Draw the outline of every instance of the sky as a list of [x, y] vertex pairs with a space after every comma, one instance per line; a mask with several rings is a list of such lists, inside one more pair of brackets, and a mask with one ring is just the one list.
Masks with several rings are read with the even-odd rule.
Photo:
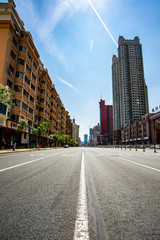
[[99, 102], [102, 97], [107, 105], [113, 104], [112, 97], [112, 77], [111, 68], [113, 55], [117, 55], [117, 45], [119, 36], [123, 36], [127, 39], [132, 39], [136, 36], [138, 36], [142, 45], [144, 70], [145, 81], [148, 87], [149, 105], [150, 113], [155, 107], [160, 105], [160, 8], [160, 0], [44, 0], [15, 0], [16, 8], [25, 25], [25, 29], [31, 32], [35, 45], [40, 55], [40, 59], [44, 63], [65, 107], [69, 112], [71, 119], [75, 118], [76, 122], [80, 127], [80, 135], [82, 142], [85, 133], [89, 134], [89, 127], [93, 127], [100, 121], [99, 116]]

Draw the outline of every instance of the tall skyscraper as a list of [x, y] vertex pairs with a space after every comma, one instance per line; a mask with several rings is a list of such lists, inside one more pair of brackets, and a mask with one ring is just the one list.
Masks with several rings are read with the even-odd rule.
[[113, 99], [113, 127], [114, 131], [118, 131], [120, 128], [120, 106], [119, 89], [119, 74], [118, 61], [118, 57], [115, 55], [113, 55], [112, 62], [112, 83]]
[[[114, 131], [125, 125], [134, 121], [134, 120], [141, 119], [142, 116], [149, 111], [148, 106], [148, 100], [147, 87], [145, 83], [143, 67], [142, 46], [140, 42], [138, 37], [136, 37], [132, 40], [127, 40], [120, 35], [118, 43], [118, 59], [114, 55], [112, 61], [112, 72], [113, 94], [114, 116]], [[118, 119], [121, 119], [119, 124]]]

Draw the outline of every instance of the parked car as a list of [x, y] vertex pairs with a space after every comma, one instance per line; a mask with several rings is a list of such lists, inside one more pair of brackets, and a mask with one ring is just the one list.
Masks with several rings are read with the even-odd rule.
[[63, 146], [65, 147], [63, 148], [69, 148], [69, 145], [67, 144]]

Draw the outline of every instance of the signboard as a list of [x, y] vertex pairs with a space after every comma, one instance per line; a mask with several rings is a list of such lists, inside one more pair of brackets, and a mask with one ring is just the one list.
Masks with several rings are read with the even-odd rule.
[[7, 123], [7, 127], [13, 129], [15, 129], [16, 131], [17, 127], [17, 123], [10, 120], [8, 120]]
[[152, 108], [152, 112], [156, 112], [160, 111], [160, 105], [158, 106], [157, 106], [154, 108]]

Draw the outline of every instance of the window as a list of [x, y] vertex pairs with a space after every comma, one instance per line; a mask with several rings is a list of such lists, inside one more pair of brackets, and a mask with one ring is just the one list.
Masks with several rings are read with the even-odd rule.
[[27, 55], [30, 61], [32, 62], [32, 58], [29, 52], [27, 50]]
[[16, 77], [23, 79], [23, 73], [19, 72], [16, 72]]
[[43, 117], [38, 117], [38, 121], [39, 121], [43, 122]]
[[21, 51], [25, 53], [26, 52], [26, 48], [23, 46], [19, 46], [19, 51]]
[[33, 60], [33, 65], [36, 70], [37, 68], [37, 66]]
[[33, 91], [35, 91], [35, 87], [32, 83], [31, 86], [31, 87]]
[[17, 100], [12, 101], [14, 102], [15, 106], [18, 106], [19, 108], [20, 104], [20, 102], [21, 101]]
[[24, 65], [24, 60], [23, 60], [19, 58], [17, 63], [23, 65]]
[[39, 107], [39, 111], [42, 112], [43, 112], [44, 109], [41, 107]]
[[26, 40], [27, 40], [27, 36], [23, 34], [21, 34], [21, 37], [25, 39]]
[[7, 80], [7, 86], [10, 88], [12, 88], [12, 82], [9, 80]]
[[44, 103], [44, 99], [42, 98], [40, 98], [40, 102]]
[[0, 103], [0, 113], [4, 115], [6, 115], [7, 107], [7, 106], [2, 103]]
[[35, 81], [36, 79], [36, 75], [35, 77], [34, 73], [32, 73], [32, 77]]
[[30, 95], [30, 101], [34, 102], [34, 98]]
[[19, 116], [17, 115], [13, 115], [12, 114], [11, 119], [17, 121], [18, 123]]
[[14, 73], [14, 69], [10, 63], [9, 65], [8, 74], [11, 75]]
[[27, 105], [22, 102], [22, 108], [27, 111]]
[[23, 88], [17, 85], [15, 85], [14, 88], [15, 91], [20, 92], [21, 92], [22, 89]]
[[37, 104], [36, 106], [36, 110], [40, 109], [39, 108]]
[[42, 76], [46, 76], [46, 72], [42, 72]]
[[31, 73], [31, 70], [29, 66], [27, 65], [29, 64], [26, 64], [26, 68], [29, 73]]
[[23, 96], [24, 94], [28, 99], [28, 93], [24, 88], [23, 92]]
[[13, 42], [15, 46], [17, 46], [17, 42], [13, 36]]
[[30, 84], [30, 83], [29, 79], [25, 76], [25, 81], [29, 86]]
[[13, 51], [12, 49], [11, 51], [11, 57], [15, 60], [16, 55]]
[[33, 113], [33, 109], [29, 107], [29, 111], [32, 115]]
[[46, 90], [42, 89], [41, 88], [40, 93], [45, 93], [45, 91]]

